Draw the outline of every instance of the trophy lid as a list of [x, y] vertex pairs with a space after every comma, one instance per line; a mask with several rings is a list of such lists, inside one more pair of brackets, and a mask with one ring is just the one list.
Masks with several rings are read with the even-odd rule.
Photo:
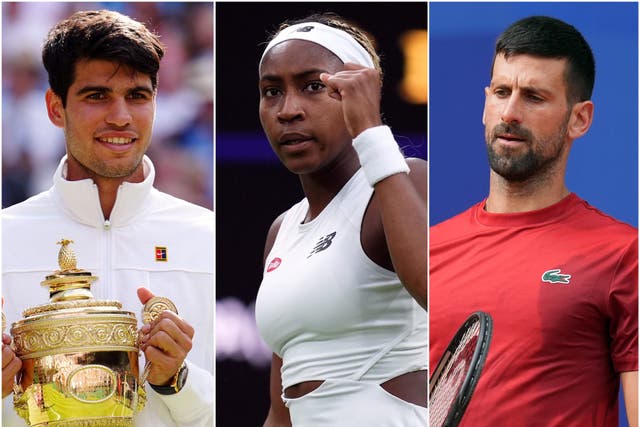
[[111, 307], [119, 310], [122, 306], [119, 302], [110, 300], [95, 300], [91, 290], [91, 284], [99, 278], [90, 272], [78, 268], [76, 254], [71, 246], [73, 240], [62, 238], [57, 244], [61, 245], [58, 255], [59, 269], [46, 276], [45, 280], [40, 284], [49, 288], [49, 303], [25, 309], [22, 315], [29, 317], [41, 313], [70, 308], [99, 307]]
[[92, 282], [98, 279], [89, 272], [77, 268], [77, 261], [75, 253], [73, 249], [70, 245], [74, 241], [64, 238], [56, 243], [61, 245], [58, 255], [58, 262], [60, 269], [55, 271], [44, 280], [41, 284], [49, 287], [50, 299], [51, 302], [76, 300], [93, 298], [90, 288]]
[[[28, 308], [23, 311], [24, 319], [14, 322], [11, 330], [18, 354], [22, 357], [38, 357], [39, 355], [70, 351], [90, 347], [94, 349], [105, 348], [124, 348], [137, 351], [137, 322], [134, 313], [121, 310], [123, 304], [114, 300], [96, 300], [91, 292], [91, 284], [98, 279], [91, 272], [78, 268], [76, 256], [71, 246], [74, 241], [64, 238], [57, 243], [61, 245], [58, 256], [59, 269], [52, 272], [40, 283], [49, 288], [49, 303]], [[73, 339], [53, 340], [46, 338], [47, 334], [53, 333], [57, 335], [71, 327]], [[100, 325], [100, 328], [111, 331], [102, 339], [103, 332], [94, 330], [88, 325]], [[126, 329], [127, 333], [119, 332]]]

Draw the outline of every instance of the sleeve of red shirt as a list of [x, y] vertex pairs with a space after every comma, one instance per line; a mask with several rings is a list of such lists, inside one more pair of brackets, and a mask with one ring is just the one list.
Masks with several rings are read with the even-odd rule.
[[638, 241], [637, 234], [631, 241], [620, 258], [611, 285], [609, 295], [609, 303], [611, 350], [611, 357], [616, 372], [637, 371], [638, 367]]

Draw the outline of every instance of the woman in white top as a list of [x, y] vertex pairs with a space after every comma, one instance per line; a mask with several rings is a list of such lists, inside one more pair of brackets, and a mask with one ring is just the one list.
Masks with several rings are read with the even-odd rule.
[[264, 426], [427, 426], [427, 358], [427, 169], [425, 160], [404, 158], [389, 128], [382, 124], [380, 108], [382, 74], [378, 56], [364, 32], [333, 14], [323, 14], [284, 24], [265, 49], [259, 68], [260, 120], [273, 149], [286, 168], [298, 175], [306, 198], [276, 219], [269, 231], [265, 248], [265, 274], [257, 297], [256, 316], [261, 334], [274, 352], [271, 373], [271, 407]]

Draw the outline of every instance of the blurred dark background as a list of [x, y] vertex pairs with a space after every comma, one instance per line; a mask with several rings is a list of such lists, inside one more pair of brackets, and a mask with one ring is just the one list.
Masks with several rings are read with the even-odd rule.
[[269, 402], [268, 392], [270, 353], [257, 335], [254, 318], [254, 301], [261, 280], [264, 241], [270, 224], [277, 216], [303, 197], [298, 178], [287, 171], [273, 154], [258, 122], [258, 64], [268, 36], [286, 19], [301, 18], [315, 12], [334, 12], [356, 23], [374, 36], [385, 73], [382, 106], [385, 122], [390, 125], [406, 155], [426, 158], [427, 148], [427, 71], [427, 3], [314, 3], [310, 2], [288, 3], [234, 3], [216, 2], [216, 156], [217, 274], [216, 341], [217, 427], [261, 426], [267, 414]]

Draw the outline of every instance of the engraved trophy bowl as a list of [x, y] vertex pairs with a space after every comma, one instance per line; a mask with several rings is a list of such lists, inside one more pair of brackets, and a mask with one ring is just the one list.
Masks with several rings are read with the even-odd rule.
[[14, 388], [14, 408], [29, 426], [62, 426], [67, 427], [110, 426], [133, 426], [133, 415], [144, 407], [146, 399], [143, 382], [139, 380], [137, 319], [133, 313], [121, 310], [122, 304], [115, 300], [96, 300], [90, 291], [91, 283], [99, 279], [88, 271], [77, 269], [75, 254], [69, 246], [71, 240], [62, 239], [58, 260], [60, 269], [47, 276], [42, 285], [49, 287], [50, 303], [28, 308], [23, 313], [24, 318], [12, 324], [11, 331], [15, 352], [22, 361], [22, 368]]

